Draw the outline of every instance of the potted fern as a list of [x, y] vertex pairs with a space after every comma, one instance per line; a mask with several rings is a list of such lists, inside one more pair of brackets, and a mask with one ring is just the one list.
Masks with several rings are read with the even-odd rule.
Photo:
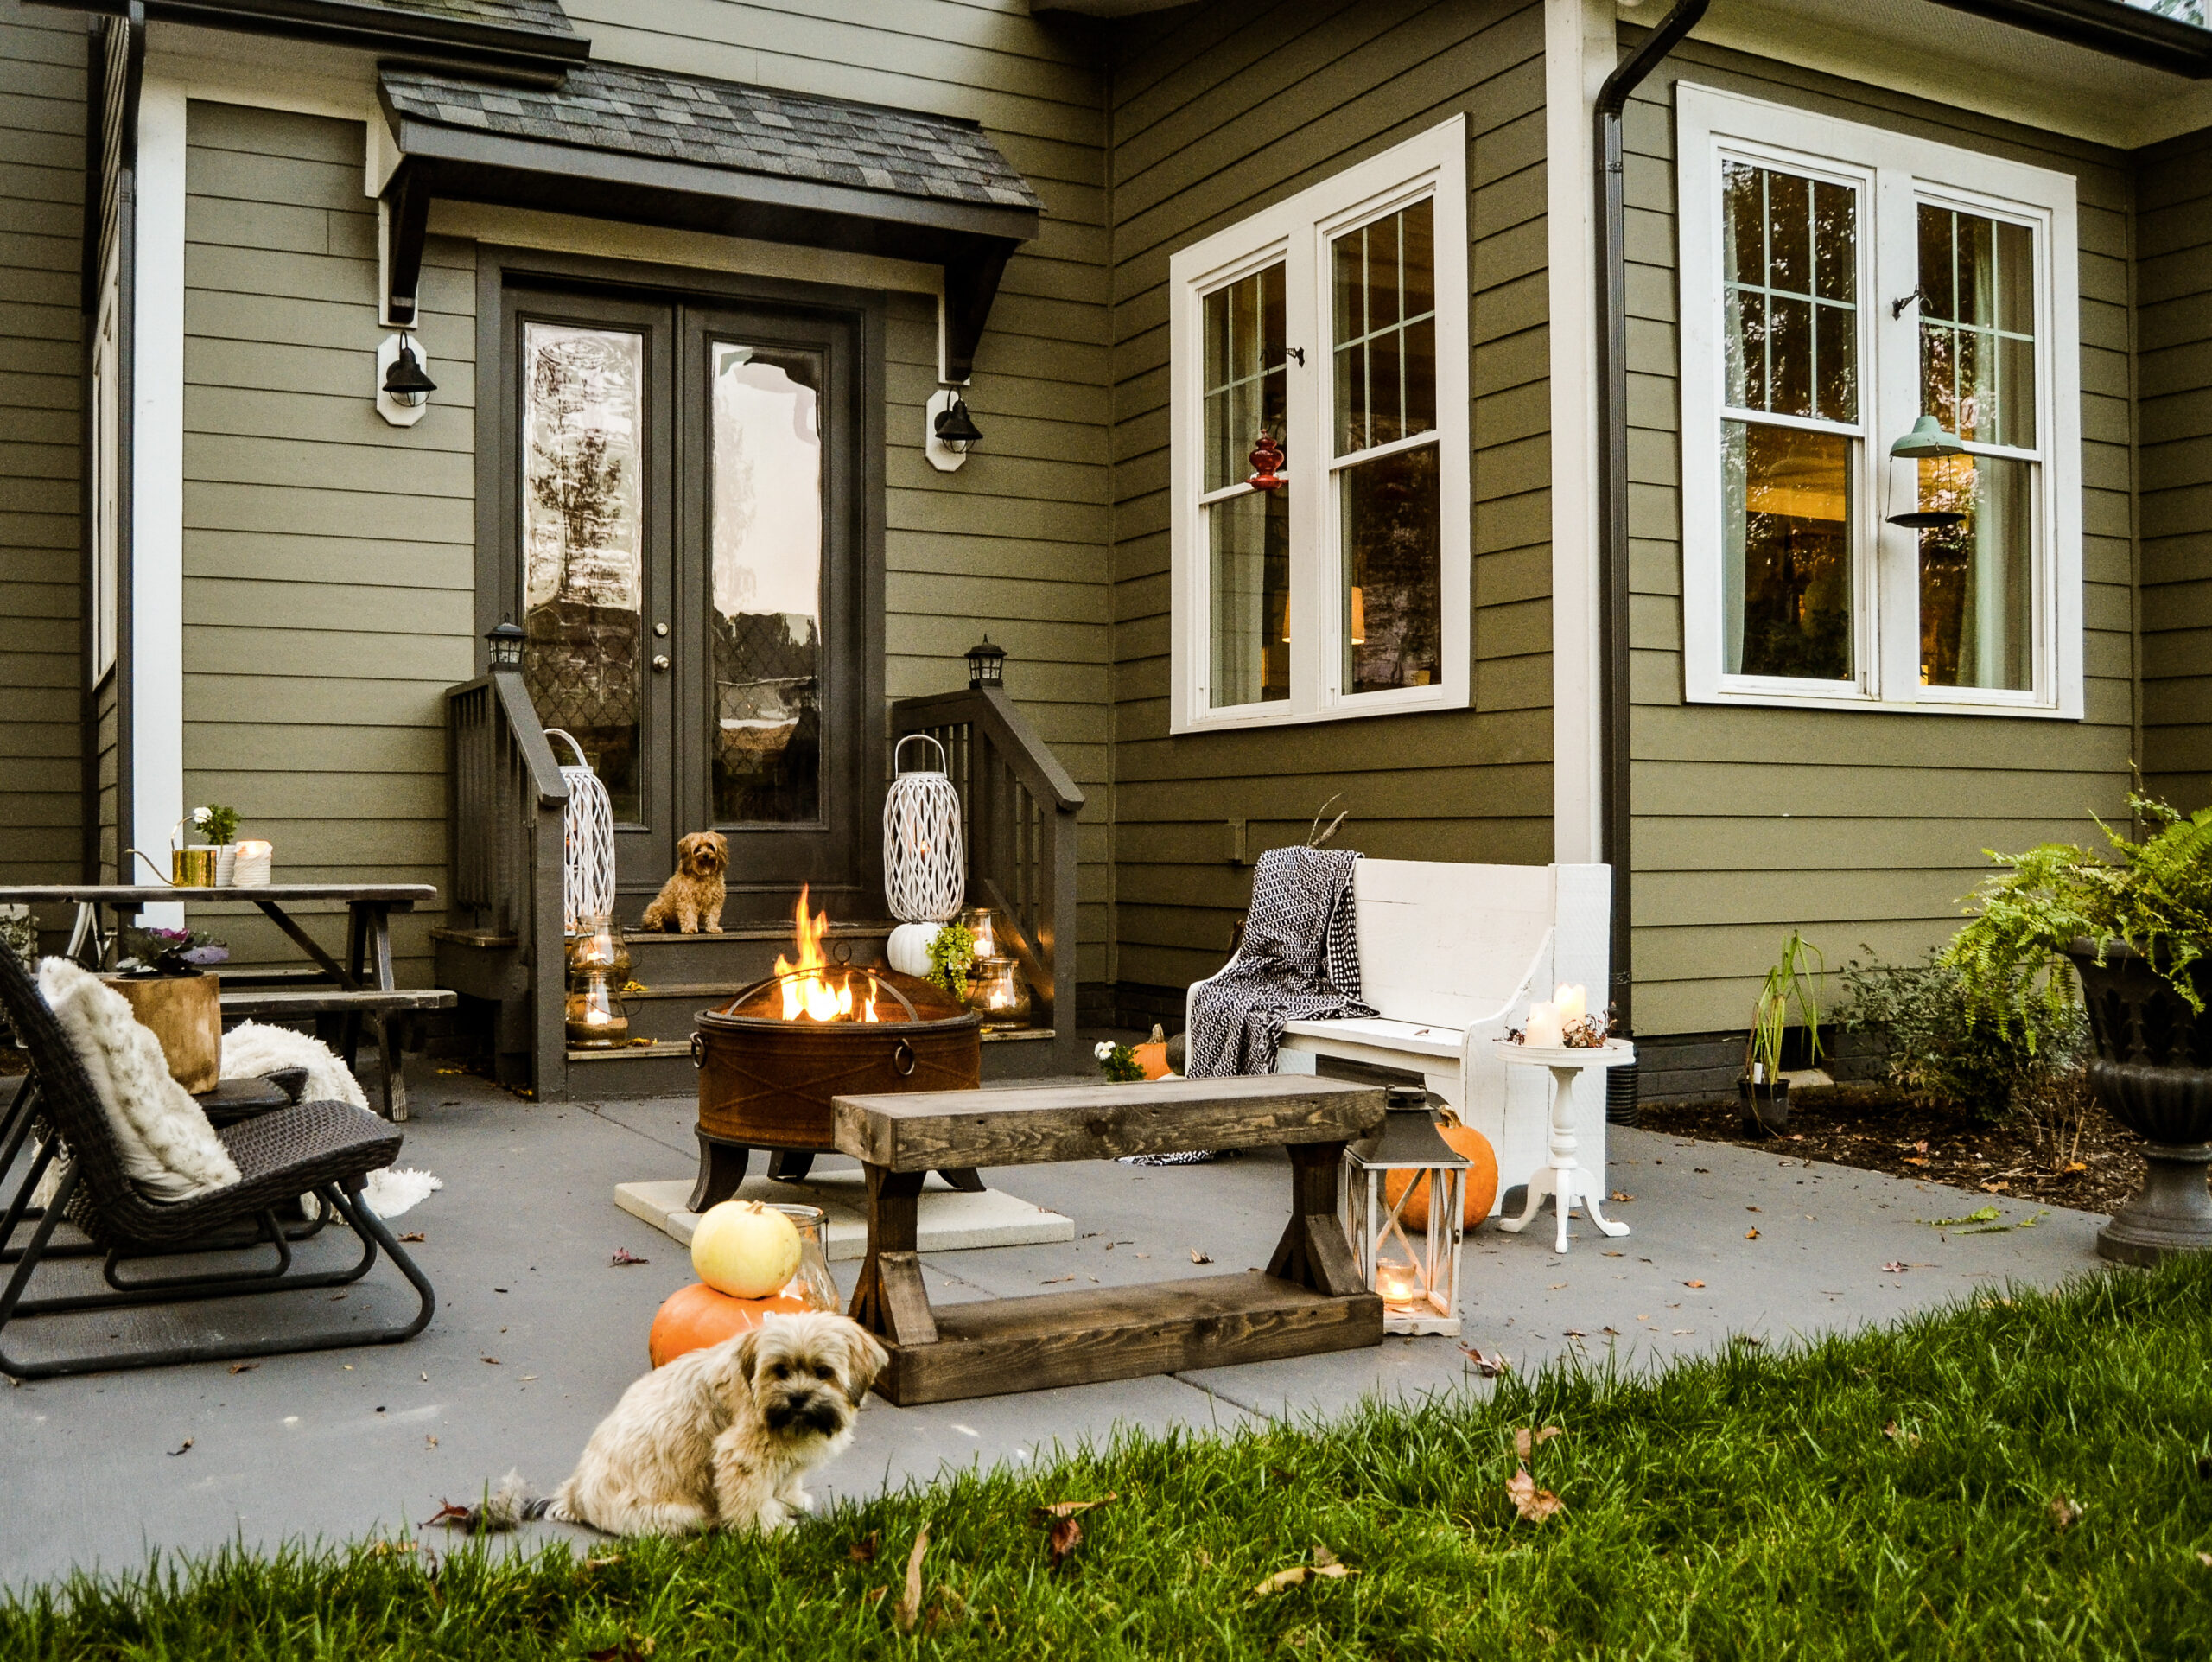
[[1821, 1057], [1816, 976], [1825, 976], [1825, 964], [1818, 952], [1793, 930], [1777, 962], [1769, 969], [1756, 1002], [1745, 1049], [1744, 1073], [1739, 1082], [1743, 1132], [1748, 1136], [1770, 1136], [1786, 1132], [1789, 1127], [1788, 1081], [1783, 1071], [1793, 1004], [1807, 1034], [1806, 1061], [1815, 1065]]
[[2212, 1162], [2212, 1020], [2205, 1019], [2212, 970], [2212, 806], [2186, 816], [2162, 800], [2131, 794], [2130, 806], [2148, 834], [2137, 842], [2103, 825], [2106, 850], [2049, 843], [2017, 856], [1991, 855], [2007, 869], [1975, 891], [1976, 912], [1944, 955], [2030, 1053], [2081, 987], [2095, 1054], [2088, 1071], [2090, 1091], [2108, 1113], [2145, 1138], [2148, 1168], [2142, 1191], [2100, 1232], [2099, 1253], [2119, 1261], [2148, 1264], [2177, 1251], [2212, 1248], [2212, 1200], [2206, 1186]]

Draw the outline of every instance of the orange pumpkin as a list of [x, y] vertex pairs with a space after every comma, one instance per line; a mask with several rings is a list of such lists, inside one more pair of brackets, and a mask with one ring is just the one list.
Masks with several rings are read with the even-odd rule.
[[1163, 1078], [1172, 1071], [1166, 1059], [1165, 1041], [1143, 1043], [1132, 1048], [1132, 1058], [1142, 1070], [1144, 1078], [1148, 1081]]
[[650, 1364], [656, 1369], [683, 1354], [721, 1342], [761, 1323], [767, 1313], [803, 1313], [811, 1308], [803, 1301], [781, 1293], [762, 1299], [736, 1299], [701, 1283], [683, 1288], [663, 1302], [652, 1323], [649, 1337]]
[[[1494, 1151], [1486, 1138], [1473, 1128], [1459, 1124], [1440, 1125], [1439, 1133], [1450, 1148], [1470, 1162], [1465, 1175], [1464, 1227], [1471, 1231], [1488, 1217], [1497, 1194], [1498, 1169]], [[1416, 1181], [1414, 1191], [1399, 1214], [1405, 1226], [1413, 1232], [1427, 1228], [1429, 1175], [1400, 1172], [1384, 1174], [1385, 1197], [1394, 1205], [1409, 1181]]]

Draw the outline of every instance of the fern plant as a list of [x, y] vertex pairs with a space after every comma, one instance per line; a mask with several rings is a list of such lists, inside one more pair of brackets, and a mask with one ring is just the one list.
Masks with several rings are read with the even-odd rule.
[[1791, 1006], [1794, 1003], [1808, 1032], [1808, 1060], [1816, 1064], [1821, 1059], [1817, 977], [1826, 977], [1825, 961], [1816, 948], [1805, 942], [1798, 931], [1793, 930], [1777, 962], [1769, 970], [1756, 1002], [1745, 1052], [1745, 1077], [1770, 1086], [1779, 1074]]
[[2129, 805], [2150, 833], [2139, 843], [2098, 820], [2109, 848], [2099, 852], [2074, 844], [2045, 844], [2015, 856], [1985, 851], [2008, 869], [1985, 881], [1971, 897], [1976, 911], [1942, 956], [1990, 1007], [2004, 1033], [2024, 1039], [2032, 1054], [2042, 1034], [2073, 1003], [2073, 988], [2065, 951], [2078, 938], [2094, 942], [2101, 963], [2110, 942], [2118, 941], [2142, 954], [2195, 1011], [2203, 1010], [2191, 968], [2212, 946], [2212, 806], [2187, 816], [2164, 801], [2132, 793]]

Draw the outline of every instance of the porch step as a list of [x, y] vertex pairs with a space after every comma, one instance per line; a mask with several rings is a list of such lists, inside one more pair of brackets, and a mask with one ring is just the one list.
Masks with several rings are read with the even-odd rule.
[[[791, 958], [795, 952], [790, 923], [729, 927], [719, 934], [682, 935], [657, 933], [629, 933], [626, 937], [632, 958], [632, 978], [657, 990], [663, 985], [690, 987], [711, 985], [734, 992], [771, 974], [777, 957]], [[824, 938], [824, 951], [860, 967], [883, 966], [885, 945], [895, 922], [832, 923]]]
[[[690, 1060], [688, 1025], [682, 1039], [667, 1038], [615, 1049], [569, 1048], [569, 1096], [585, 1101], [693, 1095], [696, 1089], [696, 1073]], [[984, 1034], [981, 1071], [985, 1085], [1040, 1076], [1052, 1072], [1053, 1028], [1028, 1028]], [[637, 1001], [629, 1003], [634, 1034], [639, 1016]]]

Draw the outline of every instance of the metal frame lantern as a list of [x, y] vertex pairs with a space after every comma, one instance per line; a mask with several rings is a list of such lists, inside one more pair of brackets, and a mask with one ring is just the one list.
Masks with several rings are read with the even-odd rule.
[[1006, 653], [1004, 648], [990, 642], [987, 634], [980, 643], [970, 648], [965, 655], [969, 668], [971, 690], [1002, 686]]
[[[883, 854], [887, 900], [893, 916], [906, 923], [938, 925], [957, 916], [964, 896], [966, 871], [960, 794], [949, 778], [944, 746], [932, 735], [917, 732], [900, 739], [893, 751], [894, 776], [887, 790], [883, 815]], [[936, 748], [938, 766], [935, 770], [899, 771], [899, 757], [906, 745], [918, 740]]]
[[[1353, 1144], [1344, 1150], [1340, 1191], [1345, 1224], [1357, 1270], [1364, 1284], [1384, 1299], [1384, 1331], [1390, 1334], [1456, 1335], [1462, 1330], [1458, 1309], [1467, 1162], [1439, 1136], [1428, 1107], [1428, 1093], [1420, 1086], [1389, 1086], [1385, 1127], [1371, 1145]], [[1416, 1193], [1427, 1194], [1426, 1228], [1409, 1227], [1403, 1214]], [[1392, 1174], [1406, 1174], [1400, 1186], [1389, 1181]]]

